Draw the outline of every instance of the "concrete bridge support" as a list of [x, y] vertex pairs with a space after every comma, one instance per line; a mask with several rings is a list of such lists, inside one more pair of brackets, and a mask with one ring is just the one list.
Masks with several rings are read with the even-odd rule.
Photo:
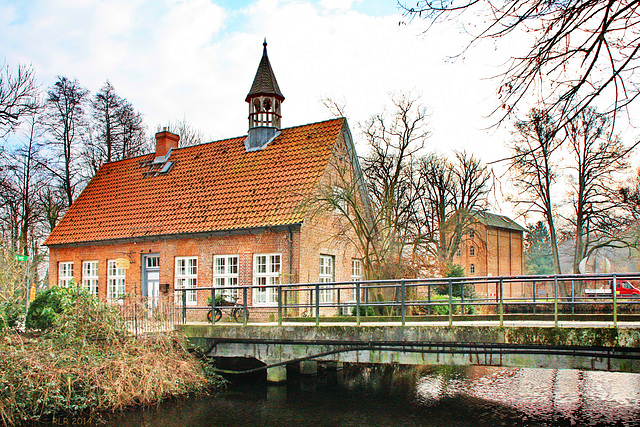
[[287, 371], [285, 365], [275, 366], [276, 367], [267, 368], [267, 381], [271, 383], [284, 383], [287, 379]]
[[303, 361], [299, 362], [300, 372], [301, 375], [305, 375], [309, 376], [316, 375], [318, 370], [318, 362], [313, 360], [305, 360], [307, 361]]

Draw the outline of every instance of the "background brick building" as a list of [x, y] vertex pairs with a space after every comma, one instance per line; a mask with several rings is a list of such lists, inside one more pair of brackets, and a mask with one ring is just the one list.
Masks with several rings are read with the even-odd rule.
[[[524, 274], [524, 250], [523, 246], [525, 229], [514, 221], [506, 216], [486, 212], [474, 214], [475, 221], [470, 230], [463, 239], [459, 249], [454, 257], [453, 262], [463, 267], [466, 276], [475, 276], [479, 277], [492, 276], [515, 276]], [[504, 290], [505, 296], [522, 296], [526, 292], [522, 284], [508, 284]], [[476, 286], [476, 293], [483, 296], [490, 295], [495, 295], [495, 289], [483, 284]]]

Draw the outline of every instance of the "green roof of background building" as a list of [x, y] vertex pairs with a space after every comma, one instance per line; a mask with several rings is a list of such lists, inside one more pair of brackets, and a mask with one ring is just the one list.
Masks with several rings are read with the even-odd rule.
[[500, 228], [508, 229], [525, 232], [526, 229], [511, 219], [503, 215], [500, 215], [487, 212], [475, 212], [474, 215], [478, 221], [486, 226]]

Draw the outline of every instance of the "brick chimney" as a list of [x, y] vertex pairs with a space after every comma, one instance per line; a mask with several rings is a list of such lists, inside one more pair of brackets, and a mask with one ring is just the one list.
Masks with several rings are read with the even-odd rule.
[[160, 157], [164, 156], [168, 153], [170, 149], [174, 149], [178, 148], [178, 143], [181, 138], [177, 135], [172, 133], [165, 128], [160, 132], [156, 133], [156, 150], [155, 157]]

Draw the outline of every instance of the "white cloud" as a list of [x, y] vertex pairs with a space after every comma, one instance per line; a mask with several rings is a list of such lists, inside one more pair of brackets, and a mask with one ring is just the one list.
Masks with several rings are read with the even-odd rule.
[[44, 87], [51, 86], [58, 74], [76, 78], [95, 93], [108, 78], [120, 95], [129, 99], [145, 116], [152, 132], [159, 125], [183, 117], [215, 139], [243, 135], [247, 129], [247, 107], [244, 101], [261, 57], [263, 37], [267, 36], [269, 57], [286, 100], [283, 106], [283, 122], [286, 127], [326, 119], [330, 115], [318, 101], [327, 96], [346, 100], [348, 117], [355, 136], [357, 124], [382, 109], [387, 102], [389, 92], [415, 90], [422, 92], [424, 102], [432, 111], [431, 123], [432, 137], [426, 144], [441, 151], [466, 148], [488, 162], [504, 156], [505, 130], [493, 134], [483, 131], [493, 121], [483, 119], [495, 104], [494, 83], [481, 79], [495, 73], [494, 66], [503, 62], [508, 46], [487, 45], [469, 51], [465, 57], [454, 62], [448, 61], [444, 57], [462, 51], [466, 41], [455, 27], [436, 27], [424, 37], [422, 22], [399, 26], [399, 14], [373, 16], [361, 2], [332, 0], [258, 0], [241, 9], [226, 9], [207, 0], [115, 0], [107, 2], [96, 0], [69, 1], [40, 0], [16, 3], [1, 1], [0, 32], [3, 36], [3, 53], [9, 63], [33, 63]]
[[332, 9], [347, 10], [351, 9], [353, 2], [352, 0], [321, 0], [320, 3], [321, 6], [327, 9]]

